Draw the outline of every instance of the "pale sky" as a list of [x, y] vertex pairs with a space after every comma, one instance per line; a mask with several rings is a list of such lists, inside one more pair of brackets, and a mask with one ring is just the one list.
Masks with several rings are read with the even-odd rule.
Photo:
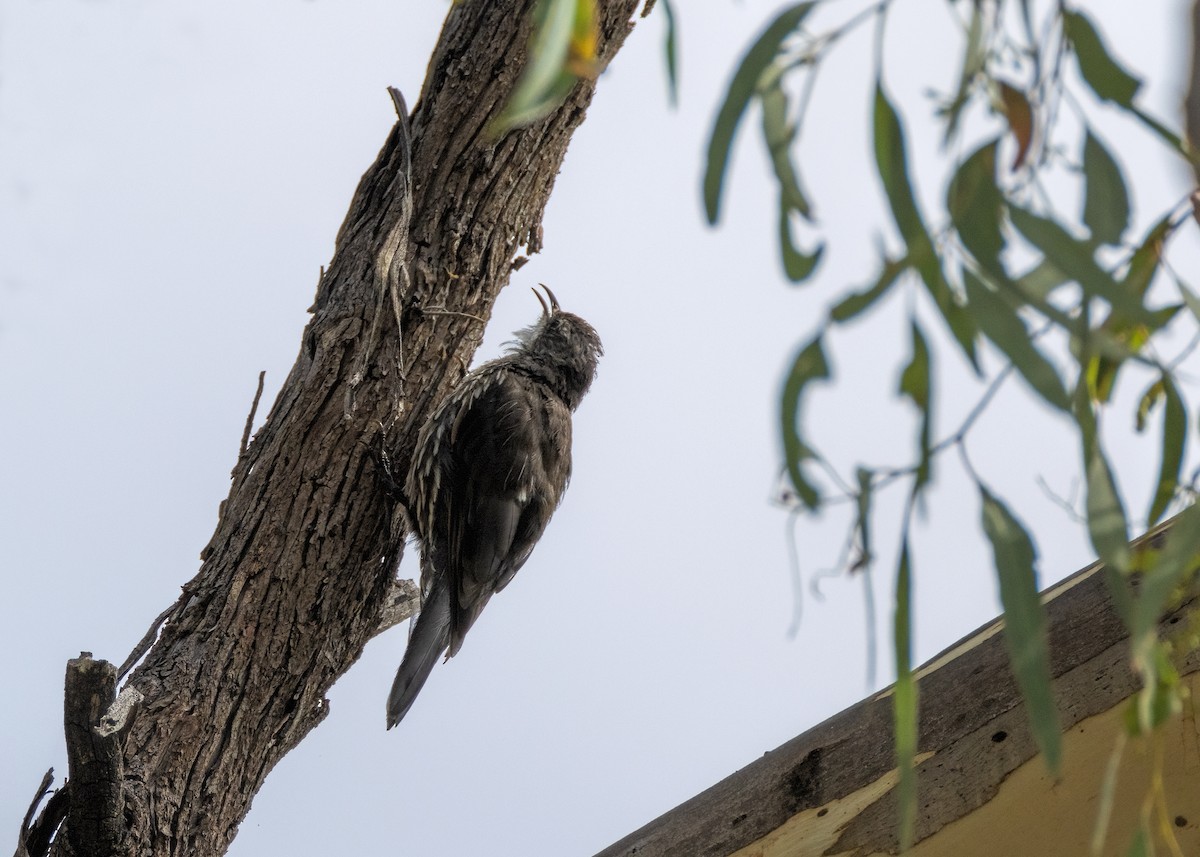
[[[798, 527], [805, 613], [795, 637], [786, 513], [770, 503], [778, 475], [777, 404], [782, 374], [831, 301], [871, 276], [876, 236], [897, 240], [882, 212], [866, 131], [872, 70], [868, 36], [847, 41], [823, 74], [797, 156], [830, 246], [817, 282], [800, 289], [785, 283], [776, 260], [774, 195], [753, 115], [739, 138], [721, 228], [703, 225], [698, 187], [707, 130], [736, 58], [781, 3], [679, 3], [682, 106], [667, 107], [660, 14], [640, 23], [607, 73], [569, 152], [545, 218], [545, 247], [502, 294], [479, 359], [487, 359], [540, 309], [526, 287], [541, 281], [598, 329], [607, 348], [595, 386], [575, 418], [575, 473], [565, 501], [527, 566], [483, 614], [456, 659], [438, 667], [399, 729], [384, 731], [384, 700], [407, 638], [399, 627], [376, 639], [329, 695], [333, 712], [269, 777], [231, 850], [231, 855], [388, 854], [590, 855], [867, 694], [866, 621], [859, 578], [827, 577], [817, 602], [807, 582], [836, 563], [849, 512], [844, 505]], [[64, 774], [61, 683], [66, 660], [84, 650], [118, 663], [193, 573], [216, 520], [259, 370], [268, 372], [262, 417], [294, 359], [314, 289], [355, 186], [395, 118], [385, 87], [397, 85], [414, 104], [447, 4], [273, 0], [267, 3], [2, 0], [0, 15], [0, 402], [4, 403], [0, 489], [0, 627], [8, 701], [0, 714], [0, 823], [13, 835], [45, 768]], [[1072, 494], [1078, 457], [1065, 426], [1012, 381], [971, 436], [974, 465], [1038, 536], [1044, 585], [1092, 559], [1082, 528], [1037, 485]], [[895, 398], [896, 366], [907, 357], [908, 289], [878, 316], [837, 334], [829, 347], [840, 387], [817, 396], [808, 431], [844, 467], [909, 463], [915, 428], [909, 409]], [[973, 489], [950, 457], [914, 540], [918, 661], [926, 659], [991, 618], [999, 608]], [[897, 3], [886, 56], [908, 121], [927, 213], [943, 195], [927, 87], [951, 88], [959, 57], [943, 4]], [[1185, 71], [1184, 3], [1130, 4], [1089, 2], [1118, 54], [1150, 79], [1142, 104], [1173, 123]], [[1141, 227], [1189, 188], [1159, 150], [1105, 116], [1107, 138], [1126, 163], [1143, 163], [1133, 203]], [[1114, 418], [1113, 455], [1136, 514], [1145, 514], [1156, 441], [1117, 437], [1141, 388], [1129, 379]], [[952, 431], [980, 393], [926, 312], [940, 355], [937, 437]], [[901, 487], [880, 498], [875, 578], [880, 638], [886, 640]], [[1177, 239], [1195, 260], [1195, 226]], [[891, 680], [886, 646], [876, 687]], [[411, 550], [399, 573], [416, 574]]]

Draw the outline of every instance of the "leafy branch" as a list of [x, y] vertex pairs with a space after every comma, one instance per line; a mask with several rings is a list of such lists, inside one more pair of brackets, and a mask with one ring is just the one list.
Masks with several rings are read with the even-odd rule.
[[[932, 114], [943, 126], [943, 145], [965, 143], [968, 150], [947, 176], [944, 207], [932, 221], [921, 209], [901, 112], [890, 95], [882, 49], [892, 3], [885, 0], [818, 30], [811, 22], [834, 16], [841, 7], [817, 0], [786, 6], [749, 47], [731, 81], [710, 135], [703, 186], [706, 216], [717, 223], [727, 166], [742, 119], [753, 106], [762, 114], [762, 133], [778, 188], [778, 228], [781, 265], [788, 280], [802, 284], [816, 277], [826, 244], [819, 237], [807, 248], [794, 241], [793, 224], [817, 227], [793, 152], [823, 63], [845, 35], [870, 20], [876, 23], [874, 83], [870, 95], [874, 167], [900, 251], [881, 251], [876, 273], [865, 287], [840, 298], [793, 360], [781, 394], [780, 429], [785, 469], [796, 508], [815, 515], [828, 502], [850, 501], [855, 507], [847, 557], [854, 568], [870, 565], [873, 498], [900, 479], [910, 487], [899, 540], [894, 639], [897, 677], [895, 723], [900, 772], [900, 842], [913, 842], [917, 698], [910, 657], [912, 556], [909, 547], [911, 516], [935, 482], [933, 461], [953, 447], [980, 494], [983, 533], [991, 544], [1004, 613], [1011, 665], [1026, 703], [1034, 736], [1052, 775], [1060, 773], [1061, 736], [1051, 687], [1044, 615], [1038, 595], [1035, 541], [1017, 515], [989, 490], [967, 457], [966, 436], [1008, 378], [1019, 375], [1034, 395], [1074, 429], [1086, 487], [1085, 524], [1131, 641], [1130, 665], [1143, 686], [1130, 708], [1129, 734], [1150, 734], [1181, 707], [1182, 689], [1172, 659], [1180, 645], [1160, 638], [1157, 619], [1194, 577], [1200, 561], [1200, 506], [1186, 507], [1162, 538], [1132, 551], [1127, 510], [1104, 445], [1102, 426], [1124, 366], [1133, 364], [1154, 374], [1135, 408], [1134, 425], [1143, 432], [1150, 412], [1162, 404], [1160, 459], [1144, 521], [1153, 527], [1183, 495], [1189, 409], [1177, 374], [1182, 357], [1196, 347], [1200, 299], [1164, 260], [1171, 240], [1192, 215], [1191, 193], [1159, 216], [1145, 232], [1134, 237], [1126, 169], [1105, 143], [1091, 117], [1101, 105], [1116, 109], [1163, 146], [1164, 155], [1196, 168], [1196, 154], [1178, 133], [1138, 104], [1141, 82], [1117, 60], [1089, 15], [1061, 1], [1041, 14], [1026, 0], [1009, 16], [1004, 3], [947, 3], [963, 36], [962, 64], [949, 94], [936, 102]], [[900, 287], [909, 293], [913, 307], [906, 319], [911, 356], [898, 367], [898, 394], [913, 406], [917, 419], [913, 464], [889, 468], [855, 467], [855, 480], [844, 478], [803, 431], [811, 386], [834, 378], [830, 332], [874, 310]], [[938, 354], [920, 319], [938, 317], [965, 363], [989, 385], [958, 429], [938, 443], [931, 442]], [[1182, 325], [1194, 332], [1187, 347], [1175, 357], [1161, 357], [1168, 332]], [[988, 377], [981, 355], [985, 345], [1005, 358], [1001, 369]], [[1077, 194], [1083, 203], [1074, 215], [1059, 211], [1054, 202]], [[1160, 282], [1178, 298], [1169, 304], [1150, 302]]]

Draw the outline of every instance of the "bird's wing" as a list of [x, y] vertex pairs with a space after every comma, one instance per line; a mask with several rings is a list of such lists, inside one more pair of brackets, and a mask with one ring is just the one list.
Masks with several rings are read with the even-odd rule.
[[557, 492], [547, 479], [541, 432], [544, 427], [540, 415], [542, 394], [537, 385], [524, 378], [499, 372], [485, 390], [464, 405], [453, 426], [449, 444], [449, 493], [445, 510], [449, 524], [446, 567], [454, 597], [454, 617], [451, 630], [450, 655], [454, 655], [464, 636], [492, 594], [515, 573], [542, 532], [549, 515], [541, 512], [547, 491], [555, 493], [550, 508], [557, 502]]
[[525, 562], [543, 533], [566, 488], [571, 471], [571, 417], [569, 409], [557, 398], [540, 387], [533, 409], [534, 434], [538, 445], [539, 481], [520, 517], [514, 534], [508, 562], [501, 568], [494, 587], [494, 592], [503, 589]]

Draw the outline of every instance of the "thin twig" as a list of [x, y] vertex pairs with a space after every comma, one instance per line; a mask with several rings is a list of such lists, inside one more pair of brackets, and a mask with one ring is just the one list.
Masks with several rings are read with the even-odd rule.
[[454, 311], [442, 308], [429, 308], [421, 310], [424, 314], [428, 315], [457, 317], [472, 320], [482, 324], [486, 325], [486, 321], [482, 318], [478, 316], [458, 311]]
[[72, 784], [66, 782], [49, 797], [37, 818], [28, 829], [19, 842], [16, 857], [43, 857], [49, 852], [52, 839], [66, 818]]
[[[930, 448], [929, 453], [930, 460], [950, 447], [956, 445], [961, 445], [966, 435], [981, 416], [1004, 383], [1015, 369], [1014, 364], [1009, 363], [998, 373], [984, 393], [955, 432]], [[914, 473], [919, 465], [915, 465], [888, 471], [872, 486], [875, 490], [883, 488], [900, 478]]]
[[983, 484], [970, 459], [965, 442], [958, 442], [957, 448], [963, 467], [974, 482], [978, 485]]
[[160, 613], [152, 623], [147, 632], [135, 646], [118, 670], [116, 681], [120, 682], [153, 645], [157, 638], [158, 632], [164, 622], [179, 606], [178, 600]]
[[876, 623], [876, 610], [872, 568], [868, 566], [863, 569], [862, 575], [864, 590], [863, 594], [866, 617], [866, 641], [867, 649], [866, 682], [868, 691], [874, 690], [877, 674], [878, 645]]
[[793, 585], [793, 612], [792, 621], [787, 632], [789, 638], [794, 638], [798, 632], [803, 615], [803, 585], [796, 528], [803, 510], [801, 506], [797, 505], [790, 510], [787, 518], [785, 538], [788, 550], [789, 568]]
[[247, 454], [247, 452], [253, 424], [263, 391], [265, 378], [265, 370], [261, 370], [258, 377], [257, 387], [250, 411], [246, 420], [239, 450], [239, 461]]
[[813, 597], [820, 601], [824, 601], [825, 597], [820, 587], [824, 579], [841, 576], [842, 572], [850, 568], [850, 555], [856, 544], [859, 533], [857, 517], [847, 529], [847, 536], [844, 541], [835, 564], [831, 567], [818, 570], [813, 576], [810, 582], [810, 589]]
[[44, 775], [37, 791], [24, 817], [21, 827], [21, 838], [23, 842], [28, 834], [33, 821], [34, 816], [42, 800], [49, 791], [54, 779], [53, 775], [54, 769], [50, 768]]
[[[1082, 524], [1086, 523], [1086, 517], [1080, 513], [1072, 501], [1056, 493], [1049, 485], [1041, 475], [1035, 477], [1038, 485], [1049, 500], [1064, 510], [1075, 523]], [[1072, 495], [1079, 486], [1074, 484], [1072, 490]]]

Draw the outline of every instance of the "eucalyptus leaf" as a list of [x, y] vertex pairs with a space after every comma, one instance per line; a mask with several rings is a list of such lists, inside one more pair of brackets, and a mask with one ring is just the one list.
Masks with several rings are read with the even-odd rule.
[[784, 9], [763, 32], [744, 56], [730, 84], [715, 121], [708, 144], [703, 189], [706, 216], [710, 224], [715, 224], [719, 219], [721, 195], [731, 149], [738, 126], [763, 73], [775, 59], [785, 39], [798, 28], [816, 4], [810, 1], [798, 3]]
[[899, 116], [887, 97], [881, 80], [876, 82], [874, 104], [874, 147], [877, 170], [887, 198], [892, 216], [907, 245], [923, 256], [933, 256], [933, 245], [917, 207], [908, 173], [908, 165], [905, 140]]
[[1132, 321], [1147, 323], [1152, 320], [1150, 312], [1141, 302], [1141, 295], [1131, 294], [1095, 261], [1092, 245], [1072, 237], [1060, 223], [1011, 205], [1009, 214], [1013, 224], [1026, 240], [1042, 252], [1060, 270], [1080, 285], [1087, 295], [1102, 298]]
[[1178, 490], [1188, 431], [1187, 410], [1170, 374], [1163, 372], [1162, 379], [1166, 406], [1164, 412], [1160, 470], [1154, 496], [1147, 519], [1147, 525], [1152, 526], [1160, 520]]
[[549, 114], [562, 100], [570, 90], [577, 78], [567, 67], [579, 7], [577, 0], [540, 0], [536, 10], [535, 26], [529, 49], [527, 64], [507, 105], [491, 127], [491, 132], [498, 135], [538, 120]]
[[811, 382], [830, 378], [830, 372], [823, 348], [821, 338], [818, 334], [797, 356], [785, 382], [781, 404], [781, 434], [786, 462], [787, 471], [800, 499], [808, 509], [816, 511], [820, 505], [820, 496], [816, 489], [803, 473], [802, 465], [805, 460], [813, 457], [814, 453], [801, 437], [800, 426], [804, 393]]
[[802, 282], [811, 277], [820, 261], [824, 247], [820, 244], [810, 253], [805, 252], [798, 247], [792, 237], [790, 209], [782, 198], [779, 205], [779, 244], [781, 251], [781, 259], [785, 274], [791, 282]]
[[1200, 561], [1200, 504], [1193, 504], [1179, 514], [1165, 533], [1163, 545], [1144, 572], [1133, 610], [1132, 620], [1130, 624], [1131, 638], [1135, 641], [1149, 638], [1154, 634], [1158, 621], [1167, 607], [1170, 596], [1188, 577], [1194, 574]]
[[1070, 399], [1059, 373], [1034, 345], [1025, 324], [1007, 301], [994, 292], [968, 270], [963, 271], [963, 280], [970, 306], [983, 334], [999, 348], [1030, 386], [1051, 406], [1062, 411], [1070, 411]]
[[664, 60], [666, 68], [669, 100], [672, 107], [678, 107], [678, 65], [677, 26], [675, 13], [673, 7], [673, 0], [657, 0], [658, 4], [662, 7], [666, 21], [666, 29], [664, 39]]
[[1047, 624], [1038, 589], [1035, 548], [1026, 530], [1005, 505], [980, 484], [983, 528], [992, 546], [1005, 622], [1004, 634], [1011, 666], [1027, 710], [1033, 734], [1051, 775], [1059, 777], [1062, 753], [1061, 726], [1054, 698], [1049, 662]]
[[1043, 257], [1036, 265], [1015, 280], [1015, 284], [1021, 293], [1037, 301], [1045, 301], [1053, 291], [1071, 280], [1062, 271], [1047, 259]]
[[949, 104], [938, 112], [946, 119], [946, 128], [942, 145], [948, 145], [956, 136], [963, 111], [970, 101], [976, 79], [985, 68], [987, 52], [984, 27], [985, 23], [982, 4], [977, 3], [972, 6], [972, 14], [966, 35], [963, 60], [957, 90]]
[[1111, 101], [1125, 107], [1131, 107], [1142, 83], [1114, 60], [1106, 48], [1095, 26], [1084, 13], [1076, 11], [1066, 11], [1063, 17], [1065, 33], [1077, 57], [1081, 74], [1095, 94], [1102, 100]]
[[796, 135], [796, 130], [787, 119], [788, 101], [782, 86], [782, 75], [769, 75], [769, 83], [760, 90], [763, 136], [780, 190], [782, 204], [807, 218], [811, 218], [811, 206], [801, 188], [798, 176], [791, 158], [790, 147]]
[[975, 346], [977, 331], [973, 319], [958, 302], [945, 277], [933, 243], [918, 209], [909, 177], [905, 140], [898, 113], [888, 99], [881, 80], [877, 80], [874, 101], [874, 147], [877, 170], [887, 198], [892, 216], [908, 248], [908, 256], [975, 372], [980, 372]]
[[1004, 206], [1004, 199], [995, 181], [996, 157], [999, 140], [994, 139], [979, 147], [959, 166], [948, 188], [946, 205], [962, 243], [983, 269], [994, 274], [1003, 276], [1005, 272], [1000, 258], [1005, 246], [1001, 225]]
[[998, 89], [1005, 116], [1017, 146], [1017, 150], [1011, 168], [1015, 172], [1024, 166], [1034, 138], [1035, 115], [1027, 94], [1022, 90], [1012, 86], [1003, 81], [999, 81]]
[[1172, 216], [1168, 213], [1157, 222], [1147, 233], [1131, 258], [1121, 284], [1123, 289], [1130, 294], [1144, 296], [1158, 269], [1163, 251], [1163, 245], [1172, 230]]
[[902, 372], [899, 385], [899, 392], [909, 398], [917, 409], [920, 416], [920, 426], [918, 438], [918, 462], [913, 492], [915, 497], [930, 480], [931, 416], [931, 405], [932, 393], [931, 384], [930, 353], [926, 339], [914, 317], [909, 321], [912, 346], [912, 356]]
[[1120, 573], [1127, 572], [1131, 566], [1127, 519], [1110, 466], [1097, 437], [1090, 447], [1086, 462], [1086, 479], [1087, 489], [1086, 512], [1088, 530], [1093, 546], [1106, 565]]
[[912, 585], [907, 532], [901, 546], [895, 593], [895, 608], [893, 620], [893, 636], [896, 678], [893, 696], [893, 715], [895, 742], [899, 780], [897, 792], [900, 850], [904, 851], [911, 847], [914, 841], [917, 806], [917, 784], [915, 761], [918, 748], [918, 689], [912, 667]]
[[856, 497], [856, 519], [855, 528], [857, 532], [861, 554], [852, 570], [868, 569], [873, 558], [873, 548], [871, 522], [872, 501], [873, 497], [873, 472], [865, 468], [859, 467], [856, 471], [857, 490]]
[[1134, 105], [1129, 110], [1144, 126], [1155, 134], [1164, 143], [1178, 154], [1190, 162], [1196, 159], [1196, 153], [1181, 136], [1164, 125], [1158, 120]]
[[1102, 244], [1118, 244], [1129, 223], [1129, 198], [1121, 168], [1113, 157], [1098, 139], [1089, 130], [1085, 136], [1083, 162], [1086, 185], [1083, 219], [1090, 231], [1093, 240]]
[[830, 312], [830, 319], [838, 323], [845, 323], [855, 318], [875, 304], [880, 299], [887, 294], [903, 272], [910, 268], [907, 258], [897, 260], [884, 259], [879, 273], [874, 283], [866, 289], [853, 293], [834, 306]]
[[1135, 430], [1140, 433], [1144, 431], [1150, 413], [1166, 395], [1163, 381], [1160, 377], [1148, 387], [1140, 399], [1135, 415]]
[[1200, 321], [1200, 296], [1198, 296], [1185, 284], [1181, 281], [1177, 279], [1176, 284], [1180, 292], [1185, 304], [1197, 321]]

